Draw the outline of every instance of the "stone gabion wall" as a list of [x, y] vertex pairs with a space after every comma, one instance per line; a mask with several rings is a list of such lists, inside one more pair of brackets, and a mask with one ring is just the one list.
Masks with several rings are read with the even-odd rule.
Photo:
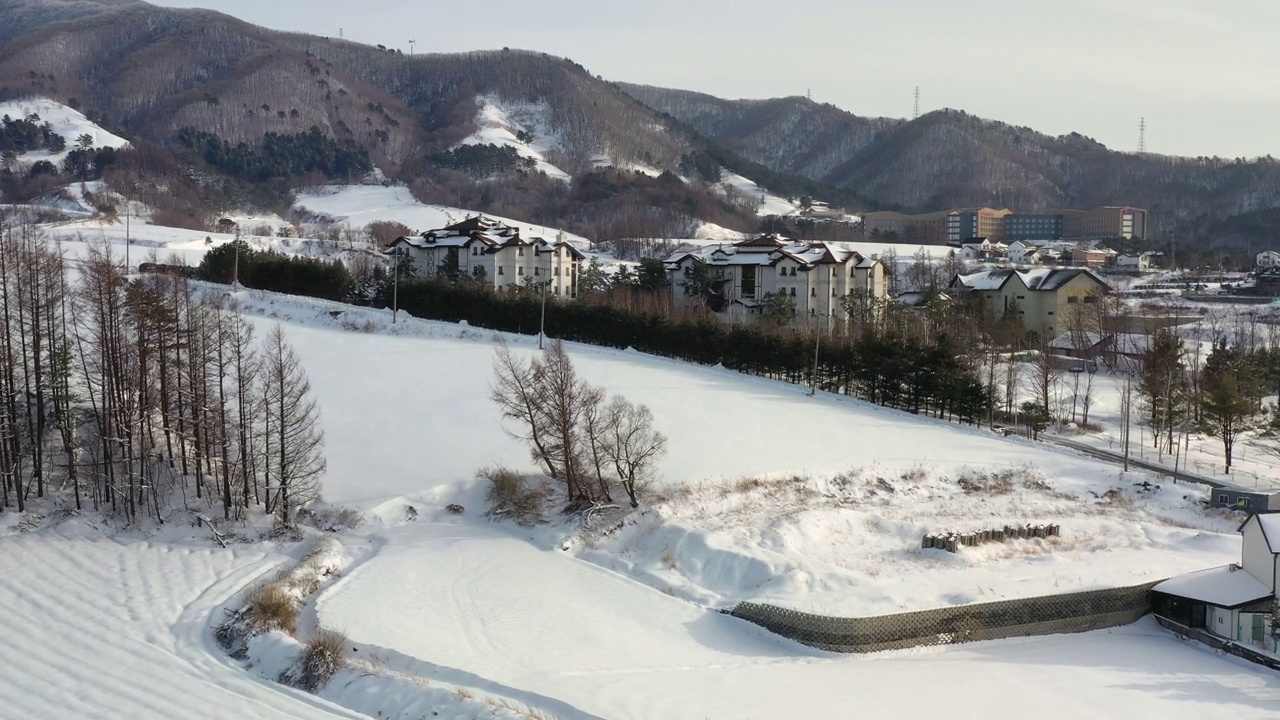
[[775, 633], [807, 645], [837, 652], [870, 652], [911, 647], [948, 644], [1013, 637], [1086, 631], [1132, 623], [1151, 611], [1150, 590], [1158, 581], [1141, 585], [1001, 601], [869, 617], [835, 617], [812, 614], [760, 603], [741, 602], [729, 614], [759, 625]]

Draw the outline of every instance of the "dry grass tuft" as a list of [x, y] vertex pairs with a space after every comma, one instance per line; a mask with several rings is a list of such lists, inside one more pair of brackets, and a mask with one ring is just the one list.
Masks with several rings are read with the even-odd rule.
[[525, 527], [546, 523], [545, 506], [551, 494], [550, 488], [544, 483], [540, 482], [532, 486], [526, 478], [506, 468], [498, 467], [482, 469], [477, 474], [477, 478], [490, 482], [487, 497], [490, 507], [486, 514], [491, 518], [508, 518]]
[[297, 631], [297, 602], [294, 595], [279, 582], [272, 581], [253, 586], [245, 592], [244, 601], [248, 626], [254, 634], [263, 633], [275, 630], [280, 630], [292, 635]]
[[289, 679], [294, 686], [309, 692], [314, 692], [326, 685], [344, 664], [349, 650], [349, 641], [344, 632], [319, 628], [308, 642], [296, 661]]

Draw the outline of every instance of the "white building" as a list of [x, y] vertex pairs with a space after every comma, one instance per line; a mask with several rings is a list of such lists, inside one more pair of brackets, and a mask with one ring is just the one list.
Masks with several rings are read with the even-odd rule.
[[1142, 272], [1150, 271], [1151, 267], [1151, 253], [1141, 253], [1136, 255], [1118, 255], [1116, 258], [1116, 265], [1119, 269]]
[[[853, 297], [873, 307], [887, 297], [884, 266], [878, 261], [834, 243], [792, 241], [775, 235], [765, 235], [733, 244], [711, 245], [672, 255], [665, 264], [670, 273], [674, 305], [678, 307], [706, 303], [711, 309], [731, 319], [761, 313], [766, 294], [781, 295], [793, 301], [797, 318], [814, 317], [847, 319], [845, 297]], [[695, 297], [689, 282], [704, 269], [707, 275], [709, 297]]]
[[1272, 251], [1265, 251], [1258, 254], [1256, 258], [1256, 265], [1261, 268], [1280, 267], [1280, 252]]
[[1277, 578], [1280, 573], [1280, 511], [1254, 513], [1239, 528], [1242, 538], [1242, 558], [1240, 563], [1177, 576], [1152, 587], [1156, 615], [1190, 628], [1199, 628], [1225, 639], [1274, 653], [1278, 651], [1272, 606], [1280, 597]]
[[489, 285], [498, 292], [503, 292], [513, 286], [531, 285], [549, 280], [547, 291], [553, 294], [569, 298], [576, 297], [580, 265], [585, 256], [561, 238], [553, 242], [541, 237], [522, 235], [518, 229], [482, 216], [476, 216], [440, 229], [427, 231], [420, 236], [398, 238], [389, 246], [393, 252], [401, 249], [411, 257], [418, 275], [426, 278], [448, 269]]

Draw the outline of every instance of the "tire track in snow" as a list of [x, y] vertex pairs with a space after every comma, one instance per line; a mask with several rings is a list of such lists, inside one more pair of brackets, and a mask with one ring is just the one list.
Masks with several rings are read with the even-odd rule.
[[321, 700], [255, 679], [212, 654], [207, 624], [217, 599], [231, 596], [249, 578], [276, 564], [260, 550], [218, 550], [140, 543], [118, 544], [108, 540], [69, 540], [45, 537], [0, 538], [0, 604], [5, 618], [0, 660], [0, 718], [71, 717], [210, 720], [229, 717], [300, 718], [360, 717]]

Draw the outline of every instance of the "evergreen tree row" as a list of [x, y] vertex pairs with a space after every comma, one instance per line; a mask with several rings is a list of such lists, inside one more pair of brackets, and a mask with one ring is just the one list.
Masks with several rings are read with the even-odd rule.
[[34, 114], [24, 118], [14, 119], [7, 115], [0, 118], [0, 153], [20, 153], [42, 149], [55, 153], [62, 152], [66, 147], [66, 139], [55, 131], [49, 122], [39, 123], [39, 116]]
[[267, 133], [258, 146], [252, 146], [243, 142], [234, 145], [214, 134], [185, 126], [179, 130], [178, 139], [183, 147], [197, 151], [205, 162], [217, 169], [235, 177], [255, 182], [263, 182], [276, 178], [297, 177], [319, 172], [332, 179], [346, 179], [371, 171], [373, 166], [366, 150], [348, 140], [340, 141], [329, 138], [314, 126], [305, 132], [290, 134]]

